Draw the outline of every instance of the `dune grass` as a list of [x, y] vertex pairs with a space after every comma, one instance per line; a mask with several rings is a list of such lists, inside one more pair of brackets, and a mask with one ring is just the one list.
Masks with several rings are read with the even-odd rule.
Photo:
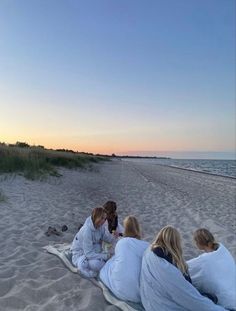
[[100, 156], [96, 156], [89, 154], [73, 152], [50, 150], [52, 149], [45, 149], [41, 147], [27, 146], [22, 147], [17, 144], [13, 145], [0, 144], [0, 173], [18, 173], [23, 174], [26, 178], [31, 179], [37, 179], [44, 176], [48, 175], [57, 176], [61, 176], [58, 172], [57, 167], [75, 168], [81, 167], [79, 168], [85, 167], [90, 164], [99, 162], [100, 161], [107, 160], [107, 158]]

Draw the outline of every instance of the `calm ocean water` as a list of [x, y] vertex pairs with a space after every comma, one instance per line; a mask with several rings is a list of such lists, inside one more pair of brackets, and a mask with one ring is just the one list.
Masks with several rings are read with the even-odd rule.
[[140, 159], [137, 161], [146, 161], [159, 164], [177, 167], [193, 170], [198, 171], [214, 174], [224, 176], [230, 176], [236, 178], [236, 160], [216, 160], [184, 159]]

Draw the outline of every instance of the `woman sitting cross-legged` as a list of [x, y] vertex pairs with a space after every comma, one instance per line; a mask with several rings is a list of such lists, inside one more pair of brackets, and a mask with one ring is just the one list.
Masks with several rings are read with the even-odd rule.
[[149, 244], [148, 242], [141, 240], [140, 226], [137, 220], [134, 216], [127, 216], [124, 221], [124, 237], [117, 242], [115, 249], [115, 253], [113, 257], [109, 259], [100, 271], [100, 278], [105, 285], [120, 299], [139, 303], [141, 301], [139, 288], [141, 283], [139, 283], [142, 258], [143, 254]]
[[218, 299], [218, 303], [226, 308], [236, 310], [236, 266], [233, 258], [229, 251], [220, 243], [216, 242], [214, 237], [211, 232], [204, 228], [200, 228], [194, 232], [194, 238], [196, 245], [199, 249], [204, 251], [204, 253], [193, 259], [188, 261], [189, 270], [193, 284], [201, 292], [216, 295]]
[[180, 235], [176, 229], [170, 226], [166, 226], [159, 232], [154, 242], [148, 250], [144, 254], [142, 264], [140, 284], [140, 290], [142, 303], [146, 311], [155, 311], [159, 310], [164, 311], [216, 311], [225, 310], [224, 308], [215, 304], [207, 298], [201, 295], [195, 287], [191, 284], [191, 280], [188, 274], [187, 264], [185, 262], [183, 258]]
[[105, 261], [109, 258], [109, 254], [103, 252], [102, 247], [102, 241], [113, 243], [116, 238], [106, 230], [104, 224], [106, 220], [106, 213], [102, 207], [92, 209], [92, 215], [87, 218], [84, 224], [74, 238], [71, 249], [72, 253], [72, 262], [79, 270], [82, 275], [88, 277], [95, 277], [99, 271], [105, 263]]

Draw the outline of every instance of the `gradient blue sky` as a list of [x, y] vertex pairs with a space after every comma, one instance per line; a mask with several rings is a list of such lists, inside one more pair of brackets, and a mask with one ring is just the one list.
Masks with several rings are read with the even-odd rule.
[[84, 0], [0, 0], [0, 141], [11, 143], [22, 141], [51, 148], [64, 148], [99, 153], [167, 155], [175, 153], [180, 157], [214, 157], [231, 158], [235, 156], [235, 40], [236, 36], [235, 23], [235, 0]]

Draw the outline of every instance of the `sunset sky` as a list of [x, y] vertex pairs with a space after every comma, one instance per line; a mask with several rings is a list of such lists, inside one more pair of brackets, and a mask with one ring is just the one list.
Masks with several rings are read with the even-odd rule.
[[18, 141], [24, 141], [30, 144], [43, 145], [48, 148], [63, 148], [96, 153], [119, 154], [174, 155], [181, 157], [231, 158], [235, 157], [235, 12], [236, 0], [54, 0], [0, 0], [0, 142], [14, 143]]

